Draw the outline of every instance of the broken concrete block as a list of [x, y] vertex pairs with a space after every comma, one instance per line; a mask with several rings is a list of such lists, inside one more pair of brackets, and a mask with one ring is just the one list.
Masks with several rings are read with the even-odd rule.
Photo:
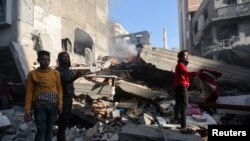
[[116, 81], [116, 86], [120, 88], [124, 91], [131, 94], [141, 97], [151, 100], [153, 100], [157, 98], [158, 96], [163, 95], [165, 94], [159, 91], [155, 91], [150, 88], [149, 87], [136, 84], [128, 82], [123, 80], [118, 80], [120, 81]]
[[107, 133], [103, 134], [103, 135], [101, 139], [101, 141], [118, 141], [119, 139], [119, 138], [118, 134], [114, 133], [116, 134], [112, 133]]
[[115, 110], [113, 111], [112, 112], [112, 117], [115, 118], [122, 116], [120, 115], [120, 111], [119, 110]]
[[106, 109], [107, 113], [107, 117], [111, 117], [112, 115], [113, 108], [108, 108]]
[[19, 130], [25, 131], [28, 127], [28, 124], [24, 123], [21, 123], [19, 127]]
[[1, 138], [3, 139], [0, 140], [5, 141], [14, 141], [16, 139], [16, 135], [7, 135]]
[[152, 116], [146, 113], [144, 113], [143, 116], [144, 121], [146, 125], [150, 125], [154, 120]]
[[129, 100], [125, 100], [118, 102], [118, 103], [116, 107], [121, 108], [134, 108], [132, 109], [138, 108], [138, 100], [135, 98]]
[[192, 125], [199, 126], [206, 128], [208, 128], [208, 125], [216, 125], [217, 123], [209, 114], [205, 113], [203, 113], [203, 118], [206, 118], [207, 120], [203, 122], [202, 122], [195, 120], [194, 119], [192, 116], [187, 116], [186, 121], [188, 125]]
[[11, 124], [10, 120], [8, 119], [6, 115], [3, 115], [0, 111], [0, 128], [3, 127], [10, 126]]
[[158, 121], [161, 126], [165, 126], [167, 122], [165, 118], [158, 116], [156, 117]]
[[160, 111], [165, 114], [173, 114], [174, 112], [174, 102], [175, 104], [174, 100], [169, 101], [165, 100], [159, 103]]
[[75, 90], [76, 95], [78, 95], [82, 94], [90, 96], [93, 99], [97, 99], [103, 97], [110, 97], [111, 95], [112, 90], [112, 86], [107, 85], [102, 83], [95, 83], [88, 81], [84, 79], [79, 79], [74, 82]]
[[68, 129], [70, 128], [66, 128], [66, 133], [65, 137], [66, 135], [66, 140], [69, 141], [84, 141], [83, 138], [84, 136], [80, 134], [80, 131], [81, 130], [82, 131], [81, 132], [86, 130], [82, 129], [80, 129], [79, 131], [79, 129], [75, 127], [71, 127], [73, 128]]
[[106, 130], [106, 124], [103, 122], [98, 122], [98, 123], [94, 125], [95, 126], [91, 128], [86, 131], [86, 137], [89, 138], [96, 136], [101, 133], [104, 133]]
[[20, 141], [24, 138], [24, 139], [29, 141], [33, 141], [35, 137], [36, 127], [35, 123], [31, 121], [31, 122], [24, 123], [20, 123], [19, 127], [15, 130], [17, 130], [15, 134], [18, 136], [16, 137], [20, 139]]
[[127, 114], [127, 116], [131, 119], [135, 121], [139, 120], [141, 115], [142, 115], [143, 111], [143, 109], [128, 109]]
[[[163, 135], [158, 127], [150, 126], [132, 125], [125, 125], [119, 133], [119, 141], [159, 141], [164, 141]], [[193, 134], [191, 135], [183, 134], [178, 131], [168, 130], [170, 129], [164, 129], [164, 133], [166, 134], [167, 138], [168, 141], [202, 141], [202, 138]]]
[[192, 117], [195, 121], [202, 122], [206, 122], [207, 121], [207, 117], [206, 117], [203, 115], [192, 115]]

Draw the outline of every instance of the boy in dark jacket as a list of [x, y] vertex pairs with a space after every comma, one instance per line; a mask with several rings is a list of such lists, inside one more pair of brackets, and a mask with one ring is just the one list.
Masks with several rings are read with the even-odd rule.
[[70, 68], [71, 64], [69, 54], [66, 52], [60, 52], [58, 55], [58, 61], [59, 65], [56, 69], [58, 70], [60, 74], [63, 91], [63, 107], [62, 114], [59, 115], [58, 124], [58, 129], [57, 140], [60, 141], [65, 141], [65, 132], [67, 125], [68, 127], [68, 122], [70, 118], [72, 107], [72, 100], [75, 96], [73, 82], [77, 79], [82, 75], [79, 71], [74, 75], [74, 74]]

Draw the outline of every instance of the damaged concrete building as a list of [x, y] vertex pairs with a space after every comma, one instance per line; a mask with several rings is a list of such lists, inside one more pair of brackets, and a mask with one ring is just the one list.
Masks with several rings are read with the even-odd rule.
[[126, 59], [128, 62], [128, 58], [130, 62], [131, 60], [131, 59], [137, 56], [138, 56], [138, 54], [143, 47], [151, 48], [150, 35], [148, 31], [144, 31], [132, 33], [122, 34], [125, 33], [123, 28], [115, 26], [112, 37], [111, 35], [110, 38], [110, 55], [120, 57]]
[[129, 34], [129, 33], [120, 23], [116, 22], [111, 22], [110, 25], [110, 35], [112, 36], [116, 36], [125, 34]]
[[181, 50], [184, 49], [192, 50], [189, 48], [191, 47], [189, 37], [190, 26], [192, 18], [194, 14], [198, 9], [202, 1], [203, 0], [178, 0], [178, 11], [179, 29], [180, 47]]
[[130, 44], [134, 44], [136, 45], [141, 44], [146, 45], [150, 45], [150, 35], [148, 31], [143, 31], [139, 32], [127, 34], [115, 36], [113, 41], [115, 42], [120, 39], [124, 40]]
[[186, 46], [183, 48], [189, 49], [192, 54], [228, 63], [249, 68], [250, 66], [249, 61], [249, 52], [250, 54], [249, 45], [250, 40], [249, 37], [249, 14], [250, 16], [249, 9], [250, 4], [248, 0], [203, 0], [197, 11], [194, 13], [190, 12], [185, 14], [184, 18], [190, 20], [190, 25], [186, 29], [182, 29], [184, 35], [185, 40], [181, 41], [182, 42], [186, 41]]
[[[196, 102], [196, 103], [191, 103], [188, 109], [187, 123], [195, 132], [195, 134], [184, 134], [179, 131], [180, 125], [171, 121], [174, 111], [174, 94], [172, 86], [173, 76], [173, 71], [177, 61], [177, 52], [158, 48], [151, 48], [150, 35], [147, 31], [127, 34], [122, 30], [125, 34], [111, 38], [116, 40], [122, 39], [120, 43], [114, 45], [115, 49], [109, 46], [109, 51], [106, 46], [106, 37], [104, 37], [107, 28], [99, 29], [107, 24], [100, 25], [100, 23], [106, 21], [107, 0], [84, 0], [85, 3], [79, 0], [72, 0], [64, 1], [58, 5], [62, 1], [56, 0], [36, 1], [38, 0], [0, 0], [2, 5], [7, 7], [10, 6], [11, 14], [1, 8], [0, 11], [5, 11], [5, 15], [12, 15], [10, 21], [6, 18], [0, 28], [0, 54], [5, 58], [1, 60], [1, 67], [4, 73], [15, 71], [13, 73], [18, 75], [20, 83], [24, 79], [27, 72], [35, 66], [36, 55], [36, 51], [40, 49], [45, 49], [52, 52], [52, 65], [56, 64], [56, 56], [59, 51], [64, 50], [70, 53], [71, 57], [72, 63], [77, 63], [81, 67], [76, 67], [72, 68], [73, 71], [84, 70], [89, 71], [89, 67], [81, 66], [82, 63], [91, 62], [92, 57], [94, 59], [99, 58], [94, 62], [102, 69], [88, 73], [74, 82], [75, 90], [77, 97], [73, 103], [73, 108], [70, 120], [70, 124], [66, 131], [66, 140], [71, 141], [98, 141], [133, 141], [137, 140], [144, 141], [177, 141], [200, 141], [207, 138], [208, 125], [227, 124], [231, 122], [237, 118], [237, 123], [244, 124], [248, 122], [250, 118], [239, 115], [234, 118], [222, 113], [210, 115], [209, 110], [200, 109], [198, 104], [204, 105], [205, 94], [211, 89], [218, 86], [210, 84], [206, 85], [198, 78], [194, 78], [191, 85], [194, 86], [189, 90], [190, 96], [190, 102]], [[249, 92], [250, 86], [249, 82], [250, 76], [248, 69], [190, 55], [189, 71], [197, 71], [203, 68], [215, 70], [224, 74], [217, 82], [222, 89], [221, 96], [238, 96], [240, 91]], [[23, 106], [15, 105], [9, 109], [0, 111], [0, 132], [0, 140], [7, 140], [17, 141], [24, 140], [33, 141], [36, 130], [34, 122], [25, 123], [23, 120]], [[235, 110], [249, 111], [249, 105], [250, 97], [243, 95], [239, 98], [243, 99], [240, 106], [235, 104]], [[230, 102], [224, 103], [220, 101], [212, 104], [219, 108], [229, 109], [228, 106], [232, 106], [231, 100], [236, 101], [237, 97], [222, 97]], [[53, 131], [53, 140], [56, 140], [57, 128], [55, 123]], [[110, 51], [114, 51], [114, 56], [105, 56]], [[212, 86], [206, 89], [202, 90], [205, 86]], [[120, 57], [125, 57], [126, 61], [120, 59]], [[91, 20], [92, 16], [97, 18]], [[197, 101], [193, 98], [200, 98]], [[204, 108], [212, 107], [209, 105]], [[103, 57], [97, 57], [101, 54]]]
[[72, 60], [72, 64], [89, 64], [100, 55], [108, 55], [108, 0], [104, 0], [100, 1], [96, 0], [86, 0], [82, 1], [78, 0], [50, 0], [46, 1], [32, 0], [0, 0], [0, 54], [1, 58], [0, 63], [0, 69], [1, 75], [13, 75], [14, 79], [23, 83], [28, 72], [36, 66], [36, 51], [43, 49], [51, 52], [51, 66], [55, 66], [57, 55], [60, 51], [66, 51], [70, 53]]

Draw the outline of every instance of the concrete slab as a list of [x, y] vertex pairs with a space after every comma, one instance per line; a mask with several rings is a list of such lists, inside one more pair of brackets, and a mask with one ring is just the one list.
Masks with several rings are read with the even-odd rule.
[[158, 91], [154, 91], [151, 89], [145, 86], [132, 83], [122, 80], [118, 80], [120, 81], [116, 81], [116, 86], [121, 88], [122, 90], [134, 95], [145, 98], [150, 100], [154, 100], [156, 98], [161, 95], [163, 95], [165, 94]]
[[[200, 57], [189, 55], [189, 60], [190, 64], [188, 65], [188, 69], [191, 71], [197, 71], [202, 68], [204, 68], [217, 71], [223, 73], [223, 76], [218, 80], [232, 81], [230, 82], [237, 83], [245, 83], [250, 88], [250, 84], [248, 84], [250, 77], [250, 70], [248, 69], [233, 65], [231, 65], [224, 63]], [[147, 63], [153, 65], [157, 68], [163, 70], [170, 71], [174, 71], [175, 67], [177, 63], [177, 53], [179, 52], [162, 49], [145, 49], [147, 48], [143, 49], [142, 50], [140, 54], [140, 58]]]
[[[119, 141], [159, 141], [164, 141], [164, 140], [159, 128], [157, 127], [149, 126], [131, 125], [125, 125], [122, 129], [119, 134]], [[195, 134], [189, 135], [180, 133], [179, 131], [175, 131], [166, 129], [164, 129], [165, 135], [166, 133], [167, 139], [169, 141], [202, 141], [202, 139], [199, 135]]]
[[208, 128], [208, 125], [215, 125], [218, 123], [208, 114], [204, 113], [203, 116], [203, 118], [204, 116], [207, 120], [203, 122], [200, 122], [196, 120], [191, 116], [187, 116], [186, 120], [187, 124], [187, 125], [191, 125], [200, 126], [206, 128]]

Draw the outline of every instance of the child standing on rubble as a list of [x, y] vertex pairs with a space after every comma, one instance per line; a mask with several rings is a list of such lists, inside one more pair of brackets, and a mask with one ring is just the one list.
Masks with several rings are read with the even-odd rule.
[[[193, 77], [198, 75], [198, 72], [189, 72], [187, 68], [188, 62], [189, 64], [188, 59], [189, 55], [187, 50], [183, 50], [179, 52], [177, 56], [178, 58], [177, 64], [175, 69], [174, 80], [173, 84], [175, 91], [175, 103], [176, 101], [174, 112], [175, 110], [174, 118], [174, 122], [180, 122], [181, 126], [181, 133], [185, 133], [186, 134], [195, 132], [193, 130], [186, 127], [186, 119], [188, 100], [188, 93], [187, 89], [189, 86], [190, 85], [189, 78]], [[179, 113], [181, 117], [179, 119]]]
[[60, 75], [58, 71], [49, 67], [50, 61], [50, 53], [44, 50], [38, 51], [38, 57], [37, 61], [39, 62], [40, 66], [36, 69], [29, 72], [27, 79], [26, 87], [25, 110], [24, 120], [27, 122], [31, 121], [32, 117], [31, 110], [32, 105], [37, 131], [35, 137], [35, 141], [52, 141], [53, 133], [53, 126], [55, 121], [57, 117], [57, 112], [62, 112], [62, 88], [60, 79]]
[[58, 122], [58, 126], [57, 141], [65, 141], [65, 132], [67, 125], [68, 127], [68, 122], [70, 118], [71, 114], [72, 106], [72, 99], [76, 97], [74, 91], [74, 89], [73, 82], [81, 76], [82, 76], [82, 74], [79, 70], [74, 76], [74, 74], [70, 69], [71, 63], [69, 55], [67, 52], [60, 52], [58, 55], [58, 62], [59, 66], [56, 68], [60, 73], [62, 86], [63, 88], [63, 110], [61, 114], [59, 116]]

